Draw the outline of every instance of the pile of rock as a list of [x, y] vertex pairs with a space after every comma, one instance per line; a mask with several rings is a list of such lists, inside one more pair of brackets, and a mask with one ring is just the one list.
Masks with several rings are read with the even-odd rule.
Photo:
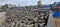
[[32, 10], [11, 10], [9, 11], [8, 11], [6, 15], [7, 17], [6, 21], [5, 24], [6, 22], [6, 27], [10, 27], [8, 26], [15, 27], [45, 27], [47, 22], [48, 14], [49, 13], [44, 12], [46, 13], [39, 13]]

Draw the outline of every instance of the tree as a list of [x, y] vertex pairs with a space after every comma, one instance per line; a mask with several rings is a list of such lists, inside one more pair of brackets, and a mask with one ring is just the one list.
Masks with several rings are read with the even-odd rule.
[[8, 8], [8, 4], [6, 4], [0, 8], [4, 9]]
[[25, 8], [28, 8], [28, 6], [25, 6]]

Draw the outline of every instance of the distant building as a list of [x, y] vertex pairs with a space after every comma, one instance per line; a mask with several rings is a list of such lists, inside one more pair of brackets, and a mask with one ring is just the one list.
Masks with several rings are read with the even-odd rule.
[[38, 3], [36, 4], [41, 5], [41, 0], [38, 0]]

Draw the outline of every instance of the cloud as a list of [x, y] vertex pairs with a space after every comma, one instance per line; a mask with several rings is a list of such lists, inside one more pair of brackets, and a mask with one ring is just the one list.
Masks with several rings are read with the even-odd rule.
[[42, 4], [51, 4], [55, 2], [60, 2], [60, 0], [42, 0]]
[[33, 5], [34, 4], [35, 5], [37, 3], [36, 0], [0, 0], [0, 4], [5, 4], [8, 3], [6, 4], [12, 3], [10, 4], [15, 4], [18, 5], [16, 4], [27, 5]]
[[[0, 4], [7, 4], [5, 3], [10, 4], [8, 3], [13, 4], [19, 5], [17, 4], [24, 5], [36, 5], [38, 0], [0, 0]], [[55, 2], [59, 2], [60, 0], [45, 0], [41, 0], [42, 4], [51, 4], [55, 1]]]

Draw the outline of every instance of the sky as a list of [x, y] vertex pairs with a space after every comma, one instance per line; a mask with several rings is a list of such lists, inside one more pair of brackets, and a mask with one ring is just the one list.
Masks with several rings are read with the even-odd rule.
[[[38, 0], [0, 0], [0, 5], [7, 4], [11, 4], [18, 5], [18, 4], [22, 6], [31, 5], [37, 5]], [[51, 4], [55, 2], [59, 2], [60, 0], [41, 0], [41, 3], [44, 4]]]

